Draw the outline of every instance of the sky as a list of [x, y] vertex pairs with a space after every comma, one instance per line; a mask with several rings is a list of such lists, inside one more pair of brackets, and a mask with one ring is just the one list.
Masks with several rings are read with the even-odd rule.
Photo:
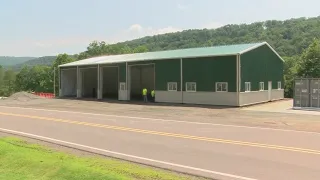
[[282, 20], [301, 17], [315, 17], [320, 15], [320, 0], [314, 0], [200, 0], [91, 0], [0, 0], [0, 56], [29, 56], [36, 57], [50, 55], [56, 55], [60, 53], [67, 53], [72, 54], [81, 52], [85, 50], [89, 43], [95, 40], [113, 43], [133, 39], [150, 35], [181, 31], [187, 29], [192, 29], [215, 28], [230, 24], [250, 23], [258, 21], [271, 20]]

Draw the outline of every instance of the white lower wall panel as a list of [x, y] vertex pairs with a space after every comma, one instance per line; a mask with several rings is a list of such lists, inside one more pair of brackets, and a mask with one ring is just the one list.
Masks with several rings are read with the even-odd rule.
[[155, 94], [155, 100], [156, 102], [177, 103], [194, 104], [213, 105], [217, 105], [236, 106], [237, 104], [237, 96], [236, 92], [185, 92], [181, 93], [181, 91], [156, 91]]
[[[241, 92], [240, 95], [239, 99], [240, 105], [241, 106], [255, 104], [264, 102], [268, 102], [269, 101], [268, 94], [268, 90], [264, 90], [266, 91], [259, 91], [245, 92]], [[279, 100], [284, 98], [284, 90], [282, 89], [280, 90], [275, 89], [271, 90], [271, 100]]]
[[181, 91], [155, 91], [155, 101], [158, 102], [175, 103], [182, 103], [182, 95]]
[[273, 89], [271, 92], [271, 99], [273, 100], [277, 100], [285, 98], [284, 97], [284, 89], [278, 89], [280, 90], [276, 89]]
[[253, 104], [257, 103], [266, 102], [268, 101], [268, 92], [267, 90], [265, 91], [257, 91], [245, 92], [241, 92], [239, 98], [240, 106], [245, 105]]
[[183, 103], [188, 104], [194, 104], [213, 105], [218, 105], [233, 106], [237, 106], [237, 93], [235, 92], [183, 92]]

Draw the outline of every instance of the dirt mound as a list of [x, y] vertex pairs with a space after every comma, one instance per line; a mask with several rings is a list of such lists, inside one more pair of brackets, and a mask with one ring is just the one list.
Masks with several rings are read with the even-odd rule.
[[8, 100], [24, 101], [28, 101], [38, 99], [42, 99], [44, 98], [39, 96], [26, 92], [20, 92], [16, 93], [5, 99]]

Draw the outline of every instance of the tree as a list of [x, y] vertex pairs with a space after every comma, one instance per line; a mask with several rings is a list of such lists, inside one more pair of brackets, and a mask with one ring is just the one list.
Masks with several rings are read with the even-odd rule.
[[26, 91], [45, 92], [53, 92], [53, 72], [51, 67], [47, 66], [40, 66], [28, 67], [26, 66], [17, 74], [15, 82], [16, 91]]
[[143, 45], [142, 45], [140, 46], [139, 46], [135, 48], [134, 48], [133, 52], [135, 53], [139, 53], [148, 52], [149, 51], [147, 47]]
[[4, 69], [0, 64], [0, 88], [3, 84], [4, 70]]
[[15, 72], [11, 69], [8, 70], [6, 70], [3, 77], [3, 85], [0, 91], [1, 96], [9, 96], [16, 91], [14, 91], [15, 89]]
[[284, 63], [284, 72], [285, 90], [285, 97], [290, 98], [294, 97], [293, 96], [293, 88], [294, 78], [296, 77], [297, 73], [297, 64], [299, 61], [300, 56], [295, 56], [293, 57], [284, 57], [285, 62]]
[[4, 69], [0, 64], [0, 96], [3, 96], [4, 94], [4, 84], [3, 80], [4, 76]]
[[32, 84], [31, 86], [33, 79], [30, 75], [29, 70], [30, 69], [26, 66], [24, 66], [17, 75], [16, 78], [15, 85], [16, 89], [14, 90], [19, 91], [31, 91], [32, 89]]
[[320, 76], [320, 44], [319, 40], [315, 39], [314, 40], [310, 46], [304, 51], [301, 57], [298, 65], [297, 74], [300, 77], [310, 77], [319, 78]]

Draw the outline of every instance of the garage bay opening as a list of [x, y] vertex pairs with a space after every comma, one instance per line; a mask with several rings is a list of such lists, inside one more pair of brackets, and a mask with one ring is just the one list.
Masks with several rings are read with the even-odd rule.
[[102, 77], [101, 75], [102, 87], [102, 98], [105, 99], [118, 99], [119, 79], [119, 67], [117, 66], [108, 66], [104, 67], [101, 67], [101, 71]]
[[61, 69], [60, 78], [60, 96], [63, 97], [76, 97], [77, 95], [77, 69], [75, 68], [63, 68]]
[[81, 83], [82, 91], [81, 93], [83, 98], [97, 98], [98, 78], [97, 75], [97, 67], [90, 67], [86, 68], [82, 68], [80, 69], [81, 77]]
[[129, 72], [130, 92], [130, 99], [132, 100], [143, 101], [143, 99], [142, 92], [143, 88], [147, 88], [148, 92], [148, 100], [151, 100], [151, 91], [154, 90], [155, 86], [155, 67], [153, 63], [151, 64], [150, 64], [129, 65], [130, 73]]

